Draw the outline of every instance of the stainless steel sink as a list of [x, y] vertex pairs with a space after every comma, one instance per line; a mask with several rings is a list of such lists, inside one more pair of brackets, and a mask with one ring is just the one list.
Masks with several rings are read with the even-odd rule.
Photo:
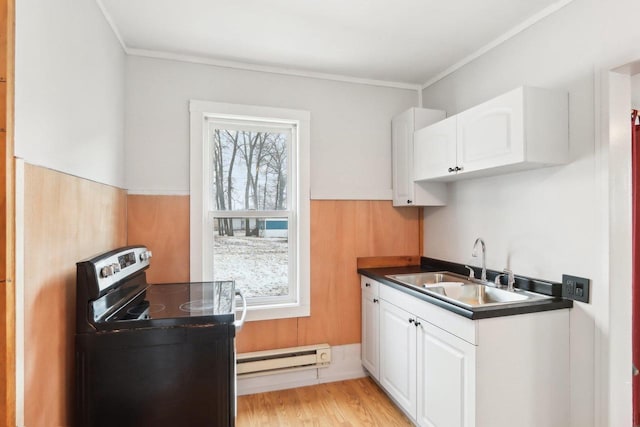
[[451, 283], [459, 284], [476, 283], [465, 277], [456, 273], [446, 272], [430, 272], [410, 274], [390, 275], [386, 277], [399, 281], [403, 283], [415, 286], [427, 286], [436, 284]]
[[426, 273], [391, 275], [386, 277], [416, 288], [426, 293], [448, 301], [454, 304], [469, 308], [514, 304], [522, 304], [551, 298], [551, 297], [521, 290], [509, 291], [492, 286], [486, 282], [479, 282], [451, 272], [432, 272]]

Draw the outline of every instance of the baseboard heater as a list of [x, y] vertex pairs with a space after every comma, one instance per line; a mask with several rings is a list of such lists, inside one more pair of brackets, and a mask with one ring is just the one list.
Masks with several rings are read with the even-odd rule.
[[246, 377], [271, 374], [323, 367], [329, 366], [331, 359], [331, 347], [327, 344], [321, 344], [317, 345], [305, 346], [237, 354], [237, 377]]

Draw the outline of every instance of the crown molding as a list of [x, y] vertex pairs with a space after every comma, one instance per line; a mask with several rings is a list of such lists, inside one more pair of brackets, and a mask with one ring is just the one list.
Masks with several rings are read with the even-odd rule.
[[421, 86], [421, 90], [430, 86], [449, 75], [498, 46], [519, 34], [535, 24], [566, 6], [575, 0], [560, 0], [537, 13], [532, 16], [474, 52], [430, 79]]
[[126, 54], [128, 49], [122, 37], [111, 16], [108, 12], [101, 0], [95, 0], [103, 15], [105, 19], [111, 28], [113, 32], [120, 44]]
[[294, 76], [352, 83], [367, 85], [419, 91], [422, 87], [419, 84], [361, 78], [336, 74], [325, 73], [263, 65], [252, 64], [234, 61], [223, 60], [200, 56], [179, 54], [168, 52], [152, 50], [126, 48], [127, 54], [134, 56], [153, 58], [208, 65], [224, 68], [236, 69]]

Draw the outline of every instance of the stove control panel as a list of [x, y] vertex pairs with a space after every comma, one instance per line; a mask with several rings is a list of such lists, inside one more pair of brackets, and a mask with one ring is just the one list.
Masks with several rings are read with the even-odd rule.
[[[126, 268], [136, 263], [136, 259], [135, 252], [131, 251], [133, 252], [128, 252], [118, 257], [118, 266], [121, 268]], [[142, 253], [140, 256], [142, 257]]]
[[97, 293], [102, 293], [121, 280], [137, 272], [146, 268], [150, 265], [150, 260], [152, 253], [146, 247], [140, 246], [135, 246], [121, 249], [92, 260], [93, 267], [95, 270], [95, 276], [97, 280]]

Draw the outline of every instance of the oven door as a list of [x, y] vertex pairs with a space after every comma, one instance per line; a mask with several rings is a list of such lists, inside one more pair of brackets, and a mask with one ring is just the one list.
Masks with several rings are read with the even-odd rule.
[[235, 326], [230, 322], [226, 324], [197, 325], [160, 328], [145, 328], [76, 335], [76, 425], [85, 427], [108, 426], [130, 427], [185, 426], [235, 426], [235, 351], [234, 346]]

